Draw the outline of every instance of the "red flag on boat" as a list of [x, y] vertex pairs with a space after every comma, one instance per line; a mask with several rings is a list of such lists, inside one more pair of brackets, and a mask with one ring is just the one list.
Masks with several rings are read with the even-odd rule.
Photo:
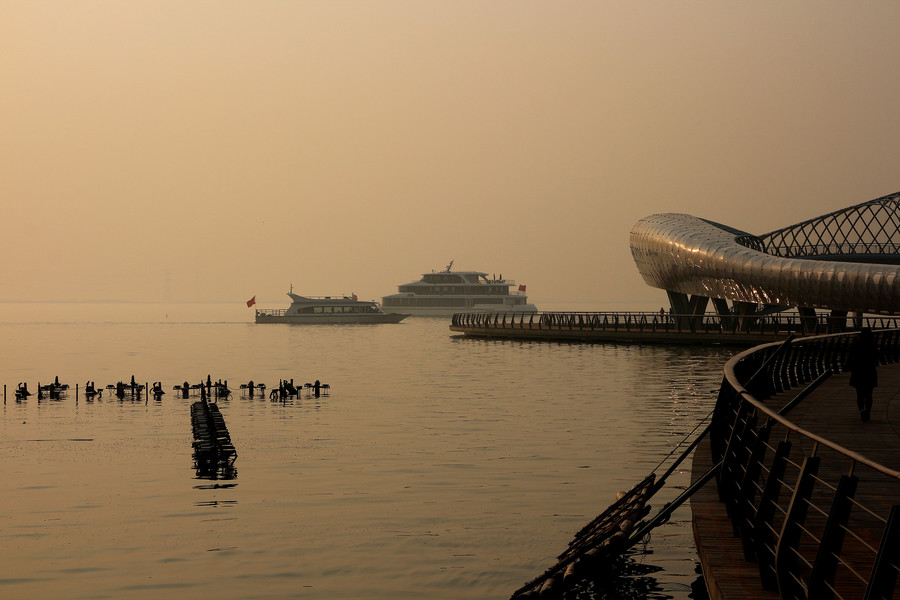
[[251, 299], [247, 301], [247, 306], [248, 308], [251, 307], [256, 304], [255, 294]]
[[521, 292], [525, 292], [526, 290], [526, 285], [522, 284], [521, 283], [518, 287], [518, 291]]

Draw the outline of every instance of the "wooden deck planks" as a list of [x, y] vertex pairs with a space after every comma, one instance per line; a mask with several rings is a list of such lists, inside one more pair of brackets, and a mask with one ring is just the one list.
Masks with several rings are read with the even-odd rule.
[[[879, 386], [875, 391], [871, 422], [861, 422], [856, 409], [854, 389], [849, 386], [847, 374], [834, 375], [788, 416], [794, 423], [807, 430], [839, 444], [887, 467], [900, 471], [900, 364], [879, 367]], [[711, 599], [734, 600], [779, 598], [778, 593], [762, 589], [757, 563], [745, 561], [740, 539], [734, 536], [731, 522], [719, 500], [715, 485], [709, 484], [691, 499], [695, 540]], [[860, 495], [869, 506], [887, 509], [900, 501], [900, 482], [874, 476], [859, 468], [855, 473], [861, 478]], [[704, 442], [696, 450], [693, 463], [693, 477], [697, 478], [713, 465], [708, 444]], [[832, 478], [848, 472], [849, 461], [826, 460], [822, 464], [822, 474]], [[881, 536], [881, 524], [872, 519], [871, 529], [860, 533], [862, 538], [877, 546]], [[766, 402], [780, 407], [801, 390], [788, 390]], [[848, 539], [846, 561], [864, 560], [865, 552], [854, 548]], [[811, 515], [809, 527], [815, 531], [821, 524], [821, 520]]]
[[600, 343], [684, 344], [713, 344], [751, 347], [760, 344], [786, 340], [788, 332], [772, 333], [732, 333], [715, 330], [681, 331], [665, 328], [641, 330], [635, 326], [630, 328], [623, 326], [617, 329], [592, 329], [584, 327], [558, 328], [521, 328], [517, 326], [497, 327], [485, 327], [450, 325], [449, 330], [474, 338], [487, 338], [541, 341], [570, 341]]

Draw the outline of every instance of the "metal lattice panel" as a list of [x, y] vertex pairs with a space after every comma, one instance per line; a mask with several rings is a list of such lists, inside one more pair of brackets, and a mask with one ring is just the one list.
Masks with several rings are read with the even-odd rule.
[[900, 192], [856, 205], [771, 232], [760, 237], [768, 254], [784, 257], [817, 257], [829, 259], [854, 256], [856, 261], [867, 255], [872, 257], [871, 262], [879, 262], [878, 257], [884, 255], [900, 255]]

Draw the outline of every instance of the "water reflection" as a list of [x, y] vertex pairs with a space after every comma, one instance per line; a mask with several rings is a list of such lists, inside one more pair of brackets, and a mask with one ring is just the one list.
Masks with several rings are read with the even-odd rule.
[[195, 506], [206, 506], [211, 507], [236, 505], [239, 502], [236, 500], [211, 500], [209, 501], [201, 501], [195, 502]]
[[235, 487], [238, 485], [235, 483], [224, 484], [218, 483], [213, 484], [206, 484], [198, 485], [194, 486], [194, 489], [203, 489], [207, 490], [218, 489], [230, 489]]
[[[563, 592], [560, 597], [564, 600], [669, 600], [678, 597], [685, 597], [696, 600], [709, 600], [701, 575], [686, 589], [676, 591], [661, 583], [655, 575], [663, 571], [662, 567], [644, 562], [650, 552], [644, 552], [625, 557], [612, 567], [592, 573], [590, 577], [582, 579]], [[698, 562], [694, 571], [700, 575], [700, 567]]]
[[[544, 569], [584, 524], [653, 469], [664, 455], [710, 411], [724, 360], [719, 350], [452, 340], [443, 321], [422, 319], [389, 326], [316, 329], [265, 327], [205, 317], [194, 322], [163, 323], [138, 317], [123, 321], [0, 324], [0, 335], [26, 343], [0, 348], [0, 381], [36, 381], [58, 371], [61, 380], [115, 382], [126, 372], [143, 382], [162, 381], [166, 392], [161, 402], [120, 402], [104, 393], [101, 402], [11, 402], [2, 409], [0, 450], [4, 451], [6, 493], [0, 496], [0, 531], [46, 534], [42, 537], [0, 535], [8, 571], [39, 580], [50, 553], [58, 565], [52, 581], [8, 584], [3, 593], [12, 597], [120, 597], [125, 589], [151, 580], [162, 587], [190, 580], [224, 600], [259, 596], [340, 600], [362, 598], [502, 598]], [[237, 390], [217, 403], [240, 454], [241, 479], [198, 478], [186, 451], [193, 438], [188, 413], [200, 394], [197, 374], [211, 370], [233, 382], [294, 380], [304, 391], [290, 402], [269, 401], [270, 386], [250, 399]], [[684, 600], [695, 576], [689, 516], [677, 511], [649, 546], [655, 553], [634, 560], [655, 567], [633, 573], [638, 588]], [[340, 394], [308, 400], [304, 381], [340, 382]], [[98, 566], [109, 570], [100, 577], [63, 578], [55, 574]], [[228, 511], [214, 527], [198, 526], [197, 512]], [[690, 479], [686, 469], [672, 475], [676, 486]], [[170, 385], [187, 380], [188, 398]], [[229, 553], [208, 551], [233, 544], [239, 549]], [[84, 337], [92, 337], [91, 352], [83, 352]], [[203, 306], [211, 316], [226, 309]], [[660, 494], [656, 508], [671, 499]]]

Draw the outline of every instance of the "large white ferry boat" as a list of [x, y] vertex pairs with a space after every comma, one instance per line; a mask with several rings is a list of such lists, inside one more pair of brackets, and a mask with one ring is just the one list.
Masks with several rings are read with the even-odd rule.
[[514, 311], [537, 312], [536, 306], [528, 303], [525, 285], [519, 285], [515, 291], [511, 293], [510, 288], [515, 286], [515, 281], [476, 271], [451, 271], [453, 261], [442, 271], [423, 274], [420, 280], [398, 286], [398, 293], [382, 297], [382, 307], [386, 313], [402, 313], [418, 316], [451, 316], [456, 313], [467, 312], [509, 312]]
[[373, 301], [359, 301], [356, 296], [302, 296], [289, 292], [292, 303], [287, 309], [257, 309], [255, 315], [255, 323], [335, 324], [357, 324], [398, 323], [410, 314], [387, 314]]

